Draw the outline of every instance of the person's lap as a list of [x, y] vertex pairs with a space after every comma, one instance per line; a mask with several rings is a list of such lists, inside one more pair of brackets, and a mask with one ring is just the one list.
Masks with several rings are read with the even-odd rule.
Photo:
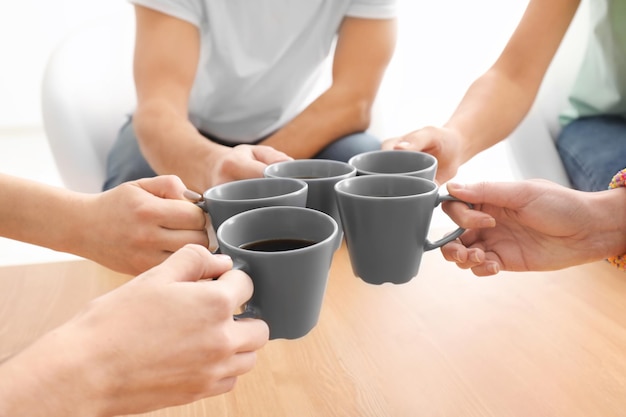
[[564, 127], [557, 141], [557, 148], [573, 187], [585, 191], [598, 191], [607, 189], [608, 185], [615, 173], [626, 167], [626, 119], [618, 116], [598, 116], [576, 119]]
[[378, 150], [381, 148], [381, 141], [376, 137], [366, 132], [359, 132], [342, 137], [330, 144], [314, 157], [316, 159], [327, 159], [347, 162], [352, 156], [369, 151]]
[[135, 136], [131, 117], [121, 128], [117, 138], [107, 158], [107, 170], [105, 183], [103, 185], [103, 190], [105, 191], [125, 182], [139, 179], [153, 177], [157, 175], [146, 161], [141, 152]]
[[[107, 178], [102, 190], [107, 190], [127, 181], [157, 176], [141, 153], [134, 131], [131, 117], [126, 124], [121, 128], [117, 139], [107, 159]], [[316, 159], [329, 159], [347, 162], [354, 155], [368, 151], [380, 149], [381, 143], [379, 139], [365, 132], [360, 132], [342, 137], [329, 145], [315, 156]]]

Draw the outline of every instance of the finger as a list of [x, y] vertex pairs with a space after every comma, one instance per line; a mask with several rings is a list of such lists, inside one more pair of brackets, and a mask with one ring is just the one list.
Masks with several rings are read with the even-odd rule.
[[144, 276], [150, 279], [161, 280], [171, 282], [177, 282], [197, 281], [203, 279], [215, 278], [232, 268], [232, 260], [227, 255], [214, 255], [209, 252], [207, 248], [198, 245], [188, 244], [172, 254], [164, 262], [148, 271]]
[[185, 192], [186, 188], [181, 179], [174, 175], [163, 175], [151, 178], [146, 178], [135, 181], [134, 184], [158, 197], [173, 199], [183, 199], [183, 193]]
[[241, 353], [238, 353], [232, 356], [227, 360], [222, 362], [220, 371], [225, 377], [218, 381], [219, 385], [223, 385], [228, 389], [228, 384], [226, 381], [234, 379], [251, 371], [256, 364], [257, 358], [256, 352], [245, 352]]
[[253, 155], [255, 159], [261, 162], [266, 164], [270, 164], [283, 161], [292, 160], [292, 158], [283, 152], [279, 151], [272, 147], [263, 145], [257, 145], [252, 148]]
[[257, 359], [256, 349], [250, 351], [245, 351], [237, 354], [233, 356], [234, 362], [232, 366], [231, 374], [235, 376], [243, 375], [253, 369], [256, 363]]
[[452, 242], [440, 248], [445, 260], [456, 263], [459, 268], [466, 269], [472, 268], [485, 262], [486, 256], [485, 251], [478, 247], [472, 248], [467, 248], [460, 243]]
[[220, 285], [221, 287], [222, 294], [225, 294], [226, 298], [233, 300], [234, 305], [240, 306], [246, 303], [252, 296], [254, 288], [251, 278], [244, 272], [240, 270], [229, 270], [219, 276], [219, 278], [215, 281], [211, 282], [212, 285]]
[[457, 266], [463, 269], [468, 269], [473, 268], [480, 265], [484, 263], [486, 258], [486, 255], [484, 251], [478, 248], [472, 248], [467, 250], [465, 258], [463, 262], [457, 262]]
[[471, 268], [473, 273], [477, 276], [481, 276], [482, 277], [487, 276], [491, 276], [497, 274], [500, 270], [500, 266], [497, 262], [493, 261], [488, 261], [481, 264]]
[[394, 149], [402, 150], [406, 150], [423, 151], [430, 149], [433, 145], [434, 139], [432, 134], [427, 133], [427, 131], [422, 130], [418, 130], [404, 136], [395, 144]]
[[381, 149], [384, 150], [393, 150], [395, 146], [401, 139], [402, 138], [397, 137], [396, 138], [392, 138], [384, 140], [381, 145]]
[[158, 177], [142, 179], [135, 182], [135, 185], [159, 198], [154, 200], [151, 204], [150, 210], [157, 220], [159, 225], [168, 229], [198, 230], [202, 230], [206, 229], [207, 218], [203, 210], [194, 204], [190, 204], [184, 196], [187, 189], [182, 182], [177, 176], [169, 175], [158, 176]]
[[237, 380], [237, 376], [228, 376], [217, 381], [208, 386], [206, 391], [203, 396], [204, 397], [214, 396], [224, 394], [233, 390], [236, 384]]
[[[235, 348], [235, 354], [222, 362], [220, 372], [225, 377], [219, 381], [225, 380], [242, 375], [252, 370], [256, 364], [257, 359], [257, 355], [256, 351], [263, 347], [267, 343], [269, 336], [269, 330], [266, 324], [260, 320], [247, 319], [240, 322], [236, 322], [237, 326], [241, 327], [240, 332], [243, 338], [244, 343]], [[255, 328], [249, 328], [252, 324]]]
[[237, 351], [240, 352], [253, 352], [263, 347], [269, 339], [269, 327], [265, 321], [258, 319], [240, 319], [235, 322], [237, 333], [241, 339], [241, 344]]
[[450, 262], [461, 263], [466, 262], [468, 257], [468, 249], [462, 244], [458, 240], [445, 244], [440, 249], [445, 260]]
[[157, 237], [161, 250], [168, 253], [170, 255], [188, 244], [193, 244], [202, 246], [208, 249], [209, 243], [209, 238], [206, 230], [179, 230], [161, 229], [161, 233]]
[[154, 209], [160, 213], [159, 224], [162, 228], [173, 230], [205, 231], [207, 227], [207, 216], [203, 209], [192, 203], [182, 200], [164, 200], [156, 201]]
[[418, 144], [404, 140], [398, 140], [394, 145], [393, 149], [396, 150], [417, 150], [421, 151], [422, 149]]
[[236, 171], [233, 172], [233, 176], [238, 179], [258, 178], [263, 177], [264, 171], [267, 166], [268, 165], [264, 163], [250, 158], [244, 162], [236, 165]]
[[[224, 162], [226, 172], [229, 172], [231, 177], [235, 179], [242, 179], [263, 177], [263, 172], [267, 165], [265, 162], [259, 161], [254, 149], [260, 146], [244, 145], [239, 145], [233, 148], [234, 153], [229, 156], [229, 159]], [[259, 149], [258, 153], [262, 153]]]
[[447, 189], [450, 194], [464, 201], [474, 204], [490, 204], [498, 207], [507, 208], [516, 208], [525, 203], [520, 200], [520, 195], [526, 185], [524, 182], [480, 182], [473, 184], [467, 184], [447, 183]]
[[456, 224], [465, 229], [486, 228], [491, 228], [496, 226], [496, 220], [490, 215], [481, 211], [478, 205], [471, 208], [465, 203], [457, 201], [446, 201], [442, 203], [442, 209]]

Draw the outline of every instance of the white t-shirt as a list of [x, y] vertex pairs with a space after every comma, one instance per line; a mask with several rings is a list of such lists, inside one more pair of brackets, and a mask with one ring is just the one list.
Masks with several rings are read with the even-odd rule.
[[199, 28], [201, 36], [201, 50], [199, 63], [189, 102], [190, 120], [200, 130], [232, 143], [247, 143], [260, 139], [281, 127], [305, 108], [322, 74], [323, 65], [328, 56], [342, 20], [346, 16], [377, 19], [394, 18], [396, 13], [396, 0], [128, 0], [132, 3], [153, 9], [191, 23]]

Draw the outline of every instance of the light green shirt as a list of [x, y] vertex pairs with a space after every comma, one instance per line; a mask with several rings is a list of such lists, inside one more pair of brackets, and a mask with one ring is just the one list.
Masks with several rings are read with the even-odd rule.
[[626, 118], [626, 0], [590, 0], [590, 38], [582, 64], [569, 98], [569, 106], [561, 113], [560, 121], [564, 125], [577, 118], [598, 115], [620, 115]]

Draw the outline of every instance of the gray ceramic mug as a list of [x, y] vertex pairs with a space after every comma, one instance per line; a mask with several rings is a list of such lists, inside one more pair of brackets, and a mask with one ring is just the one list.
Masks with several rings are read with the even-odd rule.
[[433, 211], [444, 200], [459, 200], [451, 196], [439, 196], [438, 187], [433, 181], [410, 176], [390, 175], [365, 175], [340, 181], [335, 187], [347, 246], [354, 274], [370, 284], [381, 284], [387, 282], [398, 284], [407, 282], [417, 275], [423, 253], [441, 246], [459, 237], [465, 231], [460, 227], [442, 239], [432, 242], [427, 239]]
[[297, 207], [265, 207], [251, 210], [235, 215], [224, 222], [216, 232], [221, 252], [230, 256], [236, 266], [249, 274], [254, 284], [253, 296], [246, 305], [243, 317], [259, 318], [267, 322], [270, 329], [270, 339], [296, 339], [309, 333], [318, 322], [332, 259], [341, 242], [338, 225], [329, 215], [316, 210]]
[[195, 203], [210, 215], [213, 228], [217, 230], [224, 221], [234, 215], [251, 209], [270, 206], [290, 206], [305, 207], [308, 193], [308, 186], [304, 181], [288, 178], [281, 179], [259, 178], [249, 179], [229, 182], [215, 186], [204, 192], [202, 201]]
[[435, 157], [427, 153], [415, 151], [403, 150], [377, 150], [358, 154], [349, 159], [348, 163], [356, 168], [359, 175], [390, 174], [412, 176], [434, 180], [438, 166], [438, 162]]
[[341, 229], [340, 217], [334, 192], [334, 185], [341, 180], [350, 177], [356, 176], [356, 169], [352, 166], [344, 162], [332, 160], [314, 159], [299, 159], [301, 160], [285, 161], [269, 165], [264, 172], [265, 177], [280, 178], [295, 178], [300, 179], [308, 184], [308, 190], [306, 207], [315, 209], [326, 213], [333, 217], [338, 223]]

